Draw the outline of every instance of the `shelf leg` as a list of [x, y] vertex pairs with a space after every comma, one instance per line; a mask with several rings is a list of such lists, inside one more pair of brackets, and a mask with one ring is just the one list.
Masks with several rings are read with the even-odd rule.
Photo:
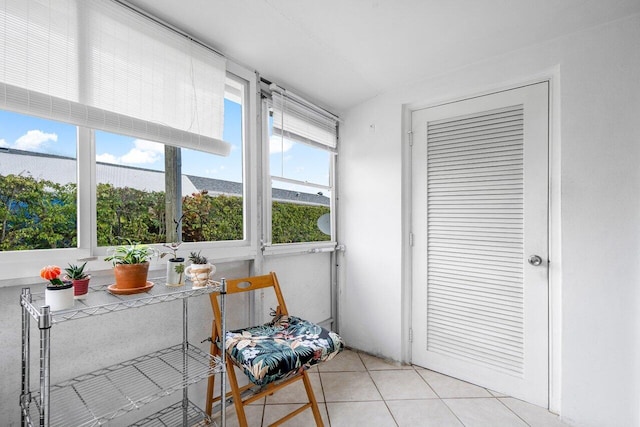
[[38, 327], [40, 330], [40, 427], [48, 427], [50, 424], [50, 361], [50, 330], [52, 322], [52, 316], [50, 312], [50, 307], [47, 305], [42, 307], [42, 311], [38, 321]]
[[184, 297], [183, 302], [183, 370], [183, 382], [185, 383], [185, 387], [183, 389], [183, 399], [182, 403], [183, 409], [183, 426], [188, 426], [188, 386], [186, 386], [186, 382], [188, 377], [188, 363], [187, 359], [188, 355], [188, 299]]
[[22, 390], [20, 398], [21, 408], [21, 425], [24, 427], [28, 426], [27, 419], [27, 415], [25, 411], [29, 412], [29, 406], [31, 401], [30, 384], [30, 314], [23, 303], [23, 301], [30, 303], [32, 302], [32, 296], [29, 288], [23, 288], [20, 299], [22, 311]]
[[220, 303], [221, 307], [221, 335], [220, 339], [221, 347], [221, 363], [222, 367], [221, 372], [221, 397], [220, 401], [221, 407], [221, 426], [226, 427], [226, 385], [227, 381], [226, 366], [226, 309], [225, 304], [227, 287], [226, 286], [226, 278], [221, 278], [221, 299]]

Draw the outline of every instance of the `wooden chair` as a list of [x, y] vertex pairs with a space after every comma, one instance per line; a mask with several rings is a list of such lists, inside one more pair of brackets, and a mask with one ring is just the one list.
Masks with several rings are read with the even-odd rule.
[[[226, 355], [226, 368], [231, 391], [227, 394], [227, 398], [231, 397], [234, 403], [240, 427], [248, 427], [244, 409], [246, 405], [301, 380], [306, 391], [308, 402], [270, 425], [276, 427], [307, 409], [311, 408], [317, 426], [324, 426], [307, 370], [308, 367], [332, 358], [344, 348], [344, 343], [338, 335], [310, 322], [289, 315], [275, 272], [266, 275], [226, 280], [227, 295], [267, 288], [273, 288], [278, 304], [273, 321], [266, 324], [227, 332], [225, 341]], [[213, 314], [211, 354], [221, 355], [220, 342], [222, 320], [218, 293], [210, 294]], [[207, 414], [211, 415], [213, 403], [221, 397], [214, 398], [214, 376], [210, 376], [205, 407]], [[246, 386], [239, 387], [234, 365], [238, 366], [248, 377], [250, 381]]]

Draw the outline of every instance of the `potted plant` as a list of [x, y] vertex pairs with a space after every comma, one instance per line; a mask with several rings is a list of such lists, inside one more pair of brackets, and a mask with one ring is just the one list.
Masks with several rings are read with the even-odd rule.
[[127, 239], [127, 244], [118, 246], [113, 249], [111, 254], [105, 258], [105, 261], [111, 261], [113, 265], [115, 283], [107, 288], [114, 293], [129, 294], [148, 291], [154, 284], [147, 281], [149, 266], [149, 261], [156, 253], [155, 249], [139, 242], [133, 242]]
[[74, 304], [74, 297], [73, 286], [70, 281], [64, 282], [59, 278], [61, 271], [61, 267], [54, 265], [47, 265], [40, 270], [40, 277], [48, 281], [45, 291], [45, 305], [48, 305], [52, 311], [63, 310], [73, 308]]
[[191, 265], [187, 267], [185, 271], [188, 277], [193, 283], [193, 287], [202, 287], [207, 286], [216, 270], [215, 266], [209, 263], [207, 258], [199, 253], [191, 252], [189, 258], [192, 263]]
[[170, 255], [167, 265], [166, 281], [166, 285], [176, 287], [184, 285], [185, 277], [185, 258], [177, 256], [177, 250], [181, 243], [182, 242], [175, 242], [171, 243], [167, 243], [163, 244], [163, 247], [167, 248], [169, 252], [165, 252], [160, 255], [162, 259], [165, 255]]
[[86, 262], [79, 266], [75, 264], [71, 264], [66, 268], [64, 269], [66, 273], [65, 280], [69, 281], [73, 284], [74, 294], [74, 299], [83, 299], [88, 292], [89, 287], [89, 283], [91, 276], [84, 270], [86, 266]]

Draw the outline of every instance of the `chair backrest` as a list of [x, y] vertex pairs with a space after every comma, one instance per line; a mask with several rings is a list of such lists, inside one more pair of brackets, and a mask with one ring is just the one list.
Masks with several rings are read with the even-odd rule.
[[[248, 277], [233, 279], [226, 279], [226, 295], [258, 290], [266, 288], [273, 288], [278, 304], [276, 311], [276, 315], [287, 315], [289, 314], [283, 297], [281, 291], [277, 277], [274, 271], [266, 275]], [[211, 293], [210, 296], [218, 336], [221, 336], [220, 328], [221, 322], [221, 312], [218, 298], [220, 293]]]

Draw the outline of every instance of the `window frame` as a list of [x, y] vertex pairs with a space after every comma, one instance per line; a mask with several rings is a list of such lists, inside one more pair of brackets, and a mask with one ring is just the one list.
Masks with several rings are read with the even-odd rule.
[[[324, 148], [319, 145], [309, 145], [314, 148], [325, 150], [329, 155], [329, 182], [327, 186], [271, 175], [270, 166], [270, 142], [269, 127], [270, 101], [269, 96], [263, 96], [262, 105], [262, 124], [263, 170], [263, 188], [264, 202], [263, 206], [262, 251], [265, 256], [274, 255], [282, 255], [300, 253], [334, 252], [337, 246], [336, 227], [336, 174], [337, 152], [328, 147]], [[272, 209], [273, 203], [272, 192], [273, 180], [311, 187], [330, 190], [330, 217], [331, 235], [329, 240], [316, 242], [272, 243]], [[305, 144], [304, 140], [297, 143]]]
[[[45, 264], [56, 264], [64, 267], [69, 263], [89, 261], [90, 270], [94, 276], [111, 274], [111, 264], [103, 260], [110, 247], [97, 247], [96, 188], [96, 153], [94, 129], [76, 126], [77, 224], [77, 248], [44, 249], [0, 252], [0, 261], [5, 265], [12, 265], [11, 269], [0, 270], [0, 287], [28, 284], [32, 284]], [[234, 241], [186, 242], [181, 245], [180, 252], [187, 253], [192, 250], [199, 251], [217, 262], [222, 262], [254, 259], [258, 253], [257, 232], [257, 202], [257, 158], [252, 141], [256, 141], [256, 121], [249, 118], [256, 117], [256, 107], [257, 79], [256, 74], [231, 61], [227, 61], [227, 78], [242, 86], [242, 142], [243, 148], [242, 165], [243, 187], [243, 221], [244, 239]], [[153, 258], [150, 269], [163, 269], [166, 261]], [[156, 248], [161, 249], [161, 244], [152, 244]], [[34, 263], [34, 259], [43, 261]]]

